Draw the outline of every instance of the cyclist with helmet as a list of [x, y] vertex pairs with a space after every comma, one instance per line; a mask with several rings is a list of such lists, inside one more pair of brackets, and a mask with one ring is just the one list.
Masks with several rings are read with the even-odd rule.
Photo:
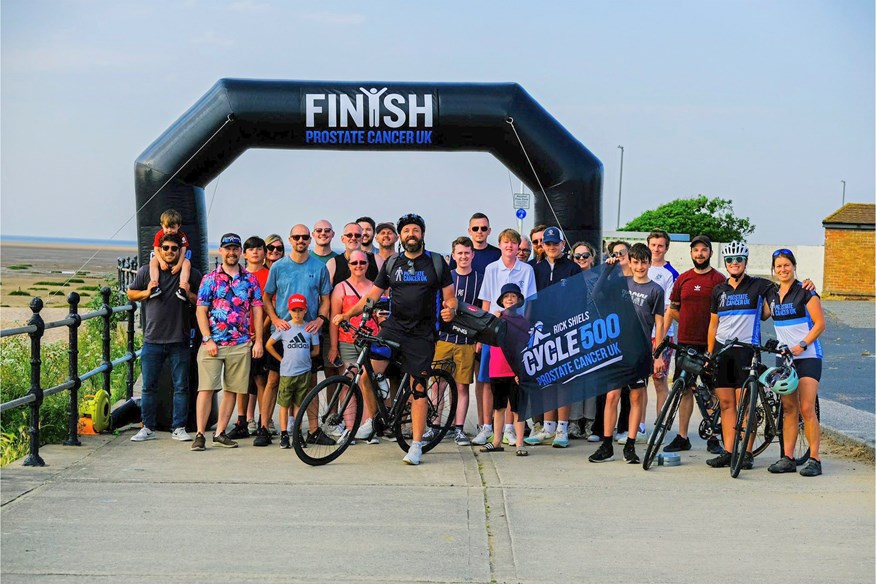
[[[380, 337], [400, 344], [399, 355], [402, 367], [413, 379], [413, 402], [411, 408], [413, 441], [403, 462], [413, 465], [419, 464], [422, 453], [422, 439], [425, 428], [427, 412], [425, 381], [432, 364], [435, 348], [436, 335], [437, 293], [440, 292], [442, 300], [440, 314], [443, 321], [450, 321], [456, 315], [457, 301], [449, 269], [441, 257], [424, 249], [425, 221], [417, 214], [407, 214], [398, 219], [397, 230], [404, 252], [390, 257], [382, 266], [372, 288], [355, 306], [333, 317], [332, 323], [336, 325], [362, 313], [368, 299], [375, 303], [390, 288], [392, 307], [390, 315], [381, 325]], [[376, 411], [377, 407], [368, 376], [363, 376], [364, 396], [370, 411]], [[372, 361], [375, 371], [382, 373], [388, 361]]]
[[796, 276], [796, 258], [789, 249], [779, 249], [772, 254], [772, 270], [779, 283], [767, 292], [767, 307], [773, 319], [778, 340], [789, 348], [793, 356], [794, 368], [786, 372], [780, 357], [772, 381], [782, 383], [785, 375], [798, 378], [796, 391], [789, 387], [788, 393], [775, 388], [776, 392], [782, 394], [784, 451], [781, 459], [767, 469], [772, 473], [795, 472], [794, 447], [797, 440], [799, 416], [802, 414], [806, 436], [809, 443], [810, 457], [800, 471], [800, 475], [810, 477], [822, 474], [819, 452], [820, 440], [820, 428], [815, 407], [816, 399], [822, 368], [822, 347], [818, 338], [825, 329], [825, 321], [819, 296], [815, 291], [806, 290]]
[[[760, 321], [767, 316], [764, 306], [766, 294], [773, 285], [770, 281], [763, 278], [749, 276], [746, 272], [749, 254], [748, 246], [743, 242], [736, 241], [723, 245], [722, 254], [729, 279], [715, 286], [712, 293], [710, 321], [707, 340], [708, 354], [713, 354], [734, 338], [746, 343], [760, 344]], [[728, 467], [732, 455], [725, 449], [733, 443], [737, 407], [738, 393], [747, 376], [747, 369], [754, 353], [750, 348], [735, 347], [728, 351], [716, 365], [714, 376], [715, 392], [720, 404], [724, 449], [714, 458], [707, 460], [707, 464], [713, 468]], [[753, 465], [752, 445], [748, 444], [742, 465], [742, 469], [751, 469]]]

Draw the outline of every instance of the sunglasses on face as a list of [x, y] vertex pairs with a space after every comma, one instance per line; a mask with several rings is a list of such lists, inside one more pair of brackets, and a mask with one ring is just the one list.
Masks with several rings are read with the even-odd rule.
[[347, 233], [343, 236], [349, 239], [358, 239], [362, 238], [362, 234], [360, 233]]
[[473, 232], [485, 232], [489, 231], [490, 227], [488, 226], [471, 226], [470, 229]]
[[280, 245], [267, 245], [266, 249], [268, 253], [272, 252], [276, 252], [279, 253], [284, 251], [284, 246]]
[[538, 245], [542, 243], [542, 240], [540, 239], [532, 239], [532, 240], [533, 245]]
[[572, 256], [576, 260], [584, 260], [589, 259], [592, 257], [590, 253], [586, 252], [582, 253], [577, 253]]
[[366, 266], [368, 262], [364, 260], [361, 260], [357, 261], [352, 261], [348, 262], [348, 265], [353, 266]]
[[747, 257], [742, 255], [738, 256], [730, 256], [724, 257], [724, 262], [727, 264], [741, 264], [747, 261]]
[[625, 250], [620, 250], [612, 252], [612, 257], [616, 257], [618, 258], [627, 256], [628, 252]]
[[179, 250], [179, 247], [177, 246], [161, 245], [161, 249], [165, 251], [173, 251], [175, 252]]
[[305, 234], [301, 235], [291, 235], [290, 238], [294, 241], [299, 241], [301, 240], [305, 241], [309, 241], [311, 236], [308, 234]]
[[333, 232], [333, 228], [317, 228], [313, 229], [314, 233], [329, 233]]
[[782, 249], [778, 249], [774, 251], [772, 255], [774, 258], [780, 255], [781, 254], [786, 254], [793, 255], [793, 254], [790, 249], [783, 248]]

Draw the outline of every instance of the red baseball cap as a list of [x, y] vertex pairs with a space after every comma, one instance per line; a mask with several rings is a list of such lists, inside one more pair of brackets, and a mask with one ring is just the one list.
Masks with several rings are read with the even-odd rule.
[[293, 294], [288, 301], [288, 307], [290, 312], [295, 309], [298, 308], [305, 310], [307, 310], [307, 303], [306, 299], [303, 295], [299, 294]]

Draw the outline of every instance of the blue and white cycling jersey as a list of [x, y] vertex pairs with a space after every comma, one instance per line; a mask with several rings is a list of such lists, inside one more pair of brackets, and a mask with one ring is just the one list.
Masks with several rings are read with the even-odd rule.
[[759, 344], [761, 328], [760, 324], [763, 305], [768, 290], [776, 286], [770, 281], [759, 277], [751, 277], [746, 274], [735, 289], [730, 285], [729, 280], [715, 286], [712, 293], [711, 314], [717, 314], [719, 318], [718, 328], [716, 332], [716, 340], [724, 344], [736, 338], [740, 341], [748, 343]]
[[[766, 297], [772, 316], [775, 325], [777, 338], [781, 343], [790, 347], [794, 346], [804, 339], [814, 325], [806, 305], [814, 297], [819, 296], [816, 292], [803, 289], [800, 281], [795, 281], [784, 297], [780, 299], [778, 287], [774, 287], [769, 290]], [[823, 358], [821, 342], [817, 339], [799, 355], [793, 359]]]

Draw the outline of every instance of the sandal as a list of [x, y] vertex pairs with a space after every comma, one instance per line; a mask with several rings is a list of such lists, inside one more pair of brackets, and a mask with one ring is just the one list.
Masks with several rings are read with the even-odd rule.
[[521, 447], [516, 450], [516, 455], [522, 457], [528, 456], [529, 454], [528, 450], [525, 449]]
[[489, 442], [483, 446], [478, 450], [481, 452], [501, 452], [505, 449], [501, 446], [496, 447], [493, 443]]

